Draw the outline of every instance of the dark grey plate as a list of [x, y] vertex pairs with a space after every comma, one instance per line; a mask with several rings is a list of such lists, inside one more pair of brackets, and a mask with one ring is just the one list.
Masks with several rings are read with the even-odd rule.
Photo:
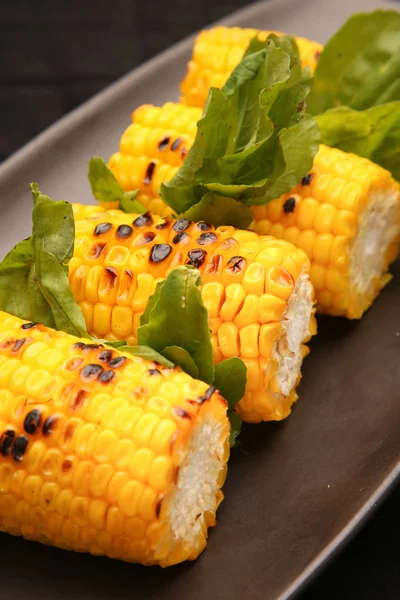
[[[395, 278], [361, 322], [353, 323], [338, 319], [319, 319], [319, 334], [312, 344], [312, 353], [305, 363], [299, 401], [290, 418], [284, 423], [245, 427], [241, 448], [234, 450], [225, 487], [226, 498], [219, 512], [218, 527], [211, 533], [208, 548], [197, 562], [168, 569], [144, 568], [105, 559], [69, 553], [1, 535], [0, 560], [1, 597], [18, 599], [73, 598], [102, 600], [111, 597], [173, 599], [235, 598], [281, 600], [292, 598], [360, 526], [371, 513], [400, 475], [400, 373], [398, 362], [400, 347], [400, 263], [394, 268]], [[139, 68], [51, 128], [16, 154], [0, 168], [0, 254], [4, 254], [11, 245], [30, 231], [31, 202], [27, 183], [38, 180], [43, 191], [52, 197], [84, 202], [90, 202], [86, 173], [88, 160], [94, 153], [107, 157], [117, 148], [120, 135], [128, 123], [131, 110], [143, 102], [160, 103], [178, 97], [178, 85], [190, 54], [192, 39], [188, 39]], [[299, 0], [272, 0], [252, 6], [223, 20], [227, 24], [281, 29], [323, 41], [354, 11], [379, 7], [394, 8], [396, 4], [371, 0]]]

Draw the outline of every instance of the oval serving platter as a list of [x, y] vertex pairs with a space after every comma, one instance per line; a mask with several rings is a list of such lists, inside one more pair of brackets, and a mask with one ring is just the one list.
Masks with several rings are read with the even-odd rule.
[[[359, 528], [400, 477], [400, 416], [398, 359], [400, 347], [400, 263], [393, 266], [394, 279], [360, 323], [319, 317], [319, 335], [312, 341], [311, 354], [305, 362], [299, 400], [290, 418], [281, 423], [244, 427], [241, 446], [233, 451], [217, 527], [211, 532], [207, 551], [195, 562], [167, 569], [149, 568], [53, 549], [1, 534], [0, 567], [3, 595], [14, 599], [73, 598], [102, 600], [107, 598], [175, 600], [184, 597], [196, 600], [211, 598], [287, 600], [295, 596]], [[119, 137], [128, 123], [131, 111], [142, 102], [160, 103], [175, 99], [193, 43], [193, 36], [144, 64], [47, 130], [0, 166], [0, 256], [30, 231], [31, 199], [27, 183], [37, 180], [44, 194], [88, 204], [91, 198], [86, 175], [88, 161], [94, 153], [107, 158], [117, 148]], [[223, 20], [223, 24], [278, 29], [324, 42], [353, 11], [396, 7], [395, 3], [370, 0], [337, 1], [321, 0], [272, 0], [252, 5]]]

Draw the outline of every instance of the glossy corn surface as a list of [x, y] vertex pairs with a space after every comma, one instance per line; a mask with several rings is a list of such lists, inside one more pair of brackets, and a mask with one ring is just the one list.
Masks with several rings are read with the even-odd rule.
[[[237, 27], [216, 27], [211, 29], [201, 31], [196, 38], [192, 57], [187, 66], [186, 75], [181, 84], [182, 97], [181, 101], [191, 106], [204, 107], [210, 87], [222, 88], [230, 74], [240, 61], [251, 40], [257, 35], [263, 41], [272, 31], [259, 31], [255, 29], [244, 29]], [[298, 37], [296, 41], [303, 66], [309, 66], [314, 71], [320, 54], [322, 50], [322, 45], [313, 41]], [[279, 32], [273, 32], [279, 36]]]
[[252, 421], [283, 419], [289, 414], [291, 405], [296, 398], [295, 386], [285, 394], [279, 388], [276, 378], [279, 361], [272, 351], [281, 335], [288, 302], [300, 276], [309, 273], [309, 262], [304, 252], [283, 241], [230, 227], [221, 227], [216, 230], [206, 222], [193, 223], [185, 219], [174, 220], [152, 216], [149, 212], [136, 218], [117, 211], [101, 212], [101, 208], [74, 205], [76, 228], [75, 254], [70, 263], [69, 277], [72, 290], [84, 314], [88, 330], [92, 335], [112, 340], [125, 339], [132, 345], [137, 344], [137, 329], [149, 298], [158, 282], [179, 265], [190, 264], [202, 272], [202, 297], [209, 314], [215, 363], [232, 356], [240, 356], [248, 367], [248, 381], [245, 398], [240, 403], [239, 410], [244, 419]]
[[[332, 315], [359, 319], [389, 280], [388, 267], [397, 256], [400, 227], [400, 187], [386, 170], [366, 159], [321, 145], [312, 170], [291, 192], [263, 206], [253, 207], [254, 221], [250, 227], [261, 234], [268, 234], [288, 241], [305, 251], [311, 262], [311, 280], [315, 288], [318, 311]], [[388, 212], [388, 223], [379, 230], [388, 203], [393, 207]]]
[[[229, 430], [225, 401], [204, 383], [192, 379], [177, 368], [169, 369], [32, 323], [27, 323], [5, 313], [0, 313], [0, 530], [63, 548], [148, 564], [168, 565], [196, 557], [206, 545], [207, 527], [215, 522], [215, 510], [222, 497], [221, 486], [225, 478]], [[214, 460], [220, 465], [209, 484], [217, 490], [209, 513], [201, 515], [197, 529], [189, 541], [176, 532], [172, 521], [173, 505], [179, 484], [179, 469], [183, 467], [193, 435], [207, 421], [211, 436], [217, 437]]]

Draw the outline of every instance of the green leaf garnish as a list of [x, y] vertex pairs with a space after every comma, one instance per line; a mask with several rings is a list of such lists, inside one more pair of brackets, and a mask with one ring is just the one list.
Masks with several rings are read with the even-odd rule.
[[0, 265], [0, 308], [23, 319], [40, 322], [50, 327], [81, 337], [88, 337], [83, 315], [73, 296], [68, 283], [68, 263], [73, 253], [75, 231], [72, 206], [66, 202], [54, 202], [48, 197], [40, 193], [38, 186], [34, 182], [31, 186], [34, 203], [32, 237], [16, 245], [8, 254]]
[[241, 359], [235, 357], [227, 359], [216, 365], [213, 384], [219, 390], [221, 394], [228, 402], [228, 415], [231, 425], [230, 445], [233, 446], [237, 445], [237, 438], [240, 434], [242, 422], [239, 416], [234, 411], [236, 404], [243, 398], [245, 391], [247, 376], [247, 370], [245, 365]]
[[[168, 368], [173, 368], [175, 363], [172, 362], [150, 347], [141, 345], [137, 346], [128, 346], [125, 341], [121, 346], [117, 347], [123, 351], [123, 352], [131, 354], [135, 356], [140, 357], [151, 362], [155, 362]], [[105, 343], [108, 345], [113, 345], [108, 342]]]
[[[223, 202], [222, 197], [233, 199], [247, 205], [267, 202], [292, 188], [310, 170], [319, 142], [319, 133], [316, 121], [311, 117], [305, 117], [305, 101], [311, 87], [312, 80], [309, 69], [302, 69], [295, 42], [290, 38], [270, 35], [264, 45], [255, 38], [251, 43], [244, 57], [221, 90], [211, 88], [203, 114], [199, 122], [195, 140], [183, 164], [172, 180], [161, 185], [160, 192], [164, 200], [179, 214], [193, 212], [196, 218], [205, 219], [218, 226], [228, 218], [232, 220], [231, 210], [234, 210], [235, 226], [248, 227], [250, 215], [247, 211], [240, 212], [233, 204], [224, 206], [219, 210], [210, 210], [210, 205], [214, 207]], [[209, 195], [203, 200], [208, 191], [216, 194], [214, 198]]]
[[211, 192], [207, 192], [199, 202], [185, 212], [180, 216], [195, 222], [203, 220], [207, 217], [207, 221], [213, 223], [216, 228], [222, 225], [230, 225], [242, 229], [247, 229], [253, 219], [253, 215], [250, 208], [239, 201], [227, 197], [217, 196]]
[[[157, 285], [155, 292], [150, 299], [146, 310], [142, 317], [141, 324], [138, 330], [138, 341], [140, 345], [146, 345], [153, 348], [163, 355], [166, 348], [177, 346], [187, 352], [193, 360], [198, 369], [198, 378], [210, 384], [213, 382], [214, 369], [211, 343], [208, 326], [208, 314], [203, 304], [198, 286], [200, 282], [200, 275], [198, 271], [184, 267], [179, 267], [172, 271], [165, 280]], [[174, 360], [180, 361], [182, 355], [175, 351]], [[186, 363], [176, 362], [185, 370]], [[187, 357], [185, 353], [185, 362]]]
[[389, 170], [396, 179], [400, 181], [400, 101], [372, 107], [363, 111], [357, 111], [347, 107], [341, 107], [327, 111], [317, 117], [321, 132], [321, 137], [324, 144], [367, 158]]
[[108, 203], [119, 202], [119, 209], [127, 213], [137, 213], [141, 214], [145, 212], [145, 208], [136, 199], [139, 191], [125, 192], [120, 185], [112, 172], [101, 157], [93, 157], [89, 163], [89, 169], [88, 176], [93, 195], [99, 202]]
[[343, 105], [360, 110], [395, 100], [400, 100], [400, 14], [396, 11], [377, 10], [370, 13], [359, 13], [354, 15], [330, 38], [320, 55], [314, 77], [314, 85], [307, 102], [308, 111], [315, 115], [322, 113], [328, 109]]

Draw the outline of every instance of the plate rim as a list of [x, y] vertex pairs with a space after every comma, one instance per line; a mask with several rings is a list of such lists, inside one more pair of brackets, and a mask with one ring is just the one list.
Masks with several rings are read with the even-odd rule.
[[[189, 51], [199, 30], [160, 52], [109, 85], [49, 126], [11, 155], [0, 164], [0, 186], [36, 154], [50, 145], [54, 144], [72, 129], [102, 111], [106, 105], [122, 94], [135, 83], [137, 85], [143, 77], [148, 77], [164, 63], [171, 61], [182, 53]], [[275, 600], [292, 600], [305, 590], [315, 579], [337, 556], [357, 534], [378, 509], [390, 493], [400, 481], [400, 458], [381, 483], [348, 522], [286, 588]], [[245, 19], [256, 19], [258, 14], [263, 13], [271, 7], [302, 1], [300, 0], [258, 0], [218, 20], [209, 23], [200, 29], [207, 29], [216, 25], [231, 25]], [[395, 8], [399, 7], [395, 2], [388, 2]]]

